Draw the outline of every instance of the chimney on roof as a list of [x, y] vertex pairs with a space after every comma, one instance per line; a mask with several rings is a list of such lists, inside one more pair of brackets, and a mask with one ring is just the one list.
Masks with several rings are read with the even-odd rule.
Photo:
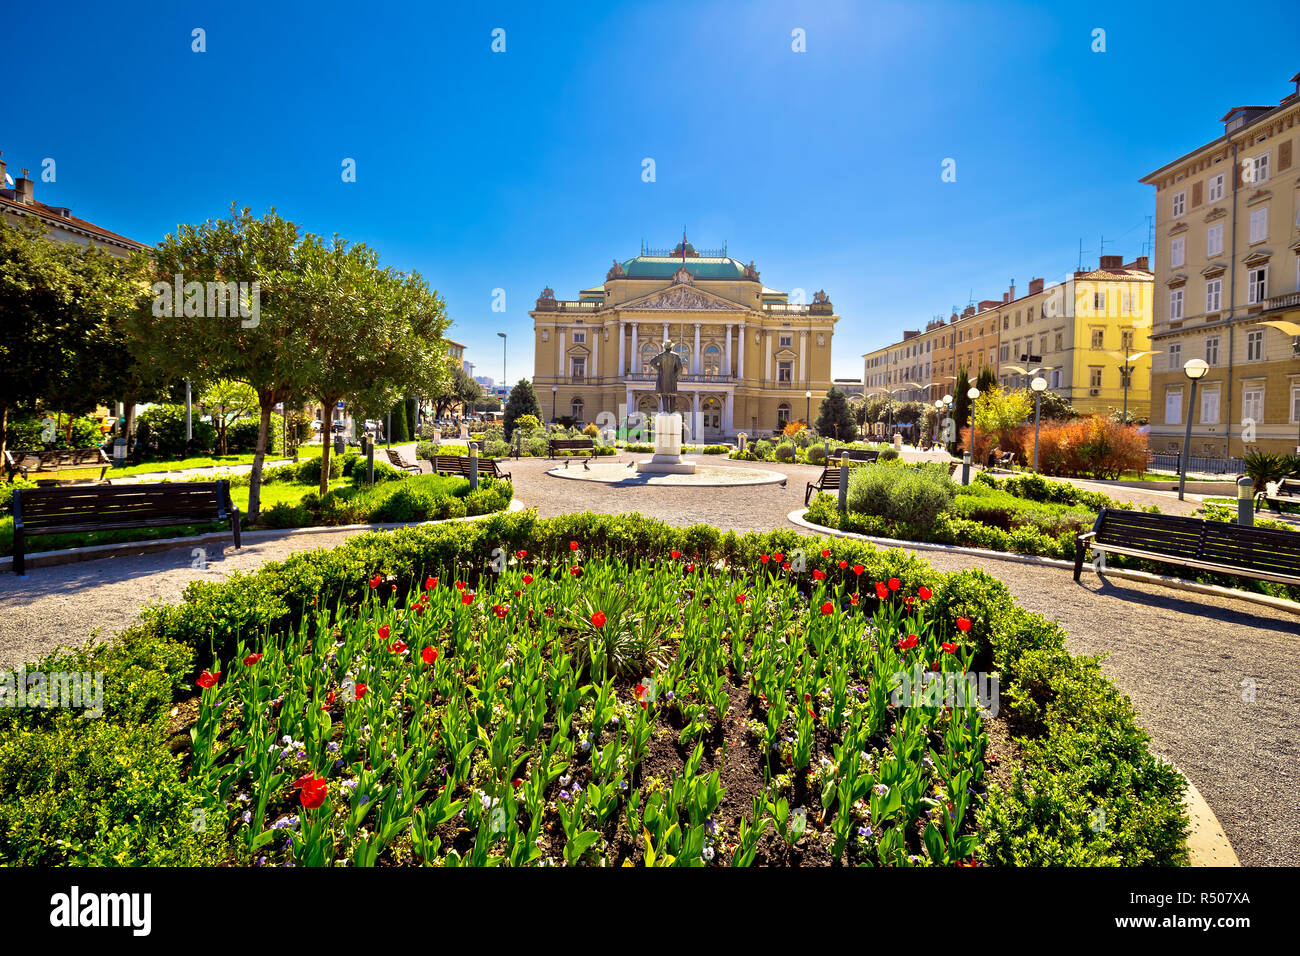
[[977, 310], [975, 305], [972, 304], [967, 306], [962, 313], [963, 318], [971, 316], [975, 314]]
[[1100, 257], [1099, 268], [1103, 270], [1114, 270], [1123, 268], [1123, 257], [1118, 255], [1104, 255]]
[[1044, 278], [1033, 278], [1029, 284], [1029, 294], [1032, 295], [1037, 294], [1042, 292], [1044, 288]]
[[1016, 290], [1015, 281], [1016, 280], [1012, 279], [1010, 285], [1008, 297], [1008, 301], [1014, 301], [1016, 298]]
[[15, 180], [15, 200], [20, 203], [26, 204], [33, 201], [34, 191], [34, 182], [28, 176], [28, 169], [22, 169], [22, 176]]
[[5, 188], [4, 181], [6, 173], [6, 164], [2, 157], [2, 153], [0, 153], [0, 189]]
[[1144, 271], [1150, 271], [1149, 266], [1149, 258], [1146, 256], [1139, 256], [1131, 263], [1126, 264], [1123, 268], [1128, 269], [1132, 269]]

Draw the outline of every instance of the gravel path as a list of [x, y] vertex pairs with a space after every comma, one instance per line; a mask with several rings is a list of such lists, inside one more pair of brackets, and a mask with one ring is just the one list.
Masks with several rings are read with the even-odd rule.
[[[1103, 669], [1130, 695], [1156, 750], [1189, 774], [1217, 815], [1244, 865], [1300, 865], [1300, 761], [1295, 740], [1295, 698], [1300, 689], [1300, 665], [1296, 652], [1300, 618], [1245, 602], [1220, 600], [1120, 579], [1107, 583], [1090, 572], [1077, 586], [1067, 570], [925, 550], [921, 555], [943, 572], [978, 565], [1003, 580], [1025, 607], [1062, 621], [1074, 653], [1107, 654]], [[106, 637], [135, 620], [140, 606], [152, 600], [177, 601], [189, 580], [214, 580], [305, 549], [335, 546], [355, 531], [282, 534], [218, 553], [210, 546], [206, 568], [193, 568], [190, 547], [31, 570], [25, 579], [0, 574], [0, 668], [33, 660], [57, 646], [81, 643], [97, 630]], [[525, 458], [510, 464], [519, 498], [545, 517], [585, 510], [606, 513], [638, 511], [678, 525], [700, 522], [740, 531], [788, 526], [785, 515], [802, 504], [805, 483], [821, 471], [813, 466], [758, 464], [791, 476], [787, 484], [735, 488], [613, 487], [559, 480], [543, 474], [556, 462]], [[1155, 492], [1104, 487], [1108, 494], [1173, 512], [1178, 499]], [[728, 459], [708, 455], [708, 462], [727, 467]]]

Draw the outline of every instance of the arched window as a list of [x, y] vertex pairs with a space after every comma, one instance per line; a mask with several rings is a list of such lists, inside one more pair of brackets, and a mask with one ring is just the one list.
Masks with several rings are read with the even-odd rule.
[[637, 371], [644, 374], [653, 374], [654, 370], [649, 363], [661, 349], [661, 346], [656, 346], [649, 343], [642, 345], [640, 350], [641, 354], [640, 367]]
[[708, 345], [703, 352], [703, 370], [705, 375], [712, 376], [717, 376], [721, 374], [721, 350], [715, 345]]
[[584, 421], [585, 404], [581, 397], [575, 397], [571, 403], [571, 417], [577, 422]]
[[787, 403], [781, 403], [778, 407], [778, 423], [779, 427], [783, 428], [791, 421], [791, 406]]

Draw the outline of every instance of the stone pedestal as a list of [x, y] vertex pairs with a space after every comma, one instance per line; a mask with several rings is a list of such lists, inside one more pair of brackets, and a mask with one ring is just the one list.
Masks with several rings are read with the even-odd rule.
[[695, 463], [682, 460], [681, 453], [682, 417], [679, 413], [656, 413], [652, 417], [654, 453], [650, 461], [637, 462], [637, 471], [642, 473], [661, 474], [694, 474], [696, 469]]

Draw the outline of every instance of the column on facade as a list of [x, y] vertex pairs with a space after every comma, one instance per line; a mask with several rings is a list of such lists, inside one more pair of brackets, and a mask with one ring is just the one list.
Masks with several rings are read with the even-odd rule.
[[726, 333], [723, 371], [725, 376], [730, 376], [733, 374], [732, 369], [732, 338], [734, 326], [731, 324], [726, 324]]
[[807, 383], [807, 366], [806, 359], [808, 343], [808, 335], [807, 331], [801, 332], [800, 347], [799, 381]]
[[743, 321], [740, 325], [738, 338], [739, 342], [737, 368], [736, 373], [738, 378], [743, 378], [745, 374], [745, 350], [747, 334], [747, 326]]
[[623, 324], [621, 318], [615, 322], [616, 333], [618, 337], [618, 363], [616, 376], [620, 378], [624, 375], [626, 370], [625, 351], [625, 345], [623, 331]]
[[556, 330], [557, 338], [557, 377], [562, 378], [565, 372], [564, 364], [565, 356], [565, 348], [564, 344], [565, 330], [558, 326]]
[[766, 356], [766, 373], [765, 377], [768, 382], [773, 381], [773, 363], [774, 359], [772, 343], [772, 334], [770, 330], [766, 337], [766, 346], [765, 350]]
[[700, 394], [698, 390], [693, 393], [692, 420], [692, 437], [695, 442], [701, 442], [703, 437], [702, 432], [700, 401]]
[[591, 338], [591, 356], [590, 367], [588, 371], [589, 378], [598, 379], [599, 375], [598, 354], [598, 345], [603, 332], [603, 326], [596, 326], [593, 330]]
[[635, 373], [640, 371], [638, 339], [638, 324], [633, 321], [631, 329], [631, 371]]
[[729, 436], [733, 434], [734, 426], [734, 391], [723, 392], [720, 397], [722, 404], [722, 428], [724, 436]]
[[694, 337], [692, 357], [692, 373], [697, 375], [701, 373], [700, 350], [700, 344], [701, 324], [697, 321], [694, 325]]

